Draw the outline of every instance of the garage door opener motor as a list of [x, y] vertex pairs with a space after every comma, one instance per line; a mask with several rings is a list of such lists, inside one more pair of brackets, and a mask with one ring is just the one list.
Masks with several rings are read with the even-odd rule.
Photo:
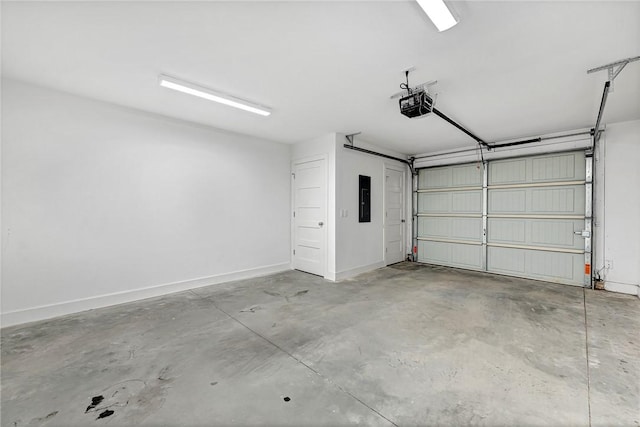
[[408, 74], [414, 69], [413, 67], [404, 71], [405, 73], [406, 82], [399, 85], [402, 91], [391, 96], [391, 99], [399, 98], [400, 113], [409, 118], [424, 117], [432, 113], [434, 108], [437, 95], [432, 95], [429, 88], [437, 83], [437, 81], [430, 81], [413, 87], [409, 86]]

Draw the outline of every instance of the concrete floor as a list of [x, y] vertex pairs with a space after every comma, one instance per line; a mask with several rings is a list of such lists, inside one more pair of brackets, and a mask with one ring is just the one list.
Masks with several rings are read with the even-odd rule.
[[223, 425], [585, 425], [640, 425], [640, 300], [636, 297], [403, 262], [338, 284], [296, 271], [219, 285], [2, 330], [2, 426], [80, 426], [103, 425], [200, 426]]

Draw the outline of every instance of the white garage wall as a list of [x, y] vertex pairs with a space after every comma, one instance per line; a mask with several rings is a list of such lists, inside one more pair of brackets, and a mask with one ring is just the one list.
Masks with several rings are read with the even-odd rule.
[[[347, 141], [344, 135], [338, 134], [336, 146], [336, 281], [384, 266], [384, 226], [383, 222], [384, 208], [383, 204], [385, 164], [407, 168], [403, 163], [368, 154], [347, 149], [343, 146]], [[358, 223], [359, 203], [359, 175], [371, 176], [371, 223]], [[356, 137], [356, 146], [400, 158], [407, 157], [367, 143]], [[340, 211], [346, 211], [347, 217], [340, 216]]]
[[287, 269], [290, 265], [290, 146], [216, 130], [3, 79], [2, 104], [3, 116], [2, 139], [2, 318], [4, 326], [230, 280]]
[[[360, 273], [384, 266], [383, 216], [384, 164], [405, 167], [400, 162], [346, 149], [342, 146], [347, 142], [344, 134], [332, 133], [315, 139], [298, 143], [292, 149], [292, 157], [293, 161], [319, 155], [325, 155], [328, 163], [327, 192], [327, 271], [325, 278], [332, 280], [342, 280]], [[371, 223], [358, 223], [359, 200], [358, 195], [359, 175], [371, 176], [371, 210]], [[401, 158], [405, 156], [368, 143], [358, 138], [355, 145], [364, 148]], [[410, 195], [410, 181], [406, 182], [407, 200]], [[410, 242], [410, 229], [407, 228], [407, 241]], [[339, 215], [344, 210], [348, 211], [346, 217]], [[409, 211], [407, 218], [411, 219]]]
[[640, 120], [608, 125], [601, 141], [599, 153], [600, 157], [599, 164], [604, 157], [604, 193], [601, 197], [604, 204], [604, 217], [597, 222], [604, 225], [604, 238], [599, 247], [603, 249], [603, 256], [599, 258], [597, 268], [601, 269], [607, 290], [640, 295]]

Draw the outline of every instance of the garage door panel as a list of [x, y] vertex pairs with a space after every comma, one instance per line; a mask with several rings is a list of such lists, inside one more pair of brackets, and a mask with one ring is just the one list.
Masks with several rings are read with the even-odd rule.
[[452, 228], [451, 236], [453, 239], [470, 240], [481, 242], [482, 238], [482, 218], [451, 218]]
[[424, 241], [418, 241], [418, 261], [421, 262], [478, 270], [482, 269], [482, 246], [444, 242]]
[[490, 162], [488, 172], [487, 271], [567, 284], [584, 285], [584, 239], [573, 232], [584, 229], [585, 199], [585, 153], [557, 153], [555, 154]]
[[477, 166], [479, 164], [466, 164], [468, 165], [453, 166], [451, 172], [451, 185], [454, 187], [482, 186], [482, 168]]
[[573, 280], [580, 284], [583, 282], [584, 268], [584, 255], [580, 254], [557, 253], [541, 251], [531, 251], [527, 256], [527, 263], [526, 270], [532, 274], [539, 277], [548, 279], [553, 278], [562, 278], [570, 281]]
[[456, 191], [440, 192], [420, 193], [419, 198], [418, 209], [419, 213], [438, 214], [482, 214], [482, 190], [470, 190], [468, 191]]
[[584, 214], [585, 202], [585, 195], [584, 186], [576, 185], [577, 186], [554, 188], [538, 188], [530, 189], [530, 211], [533, 213], [558, 214], [573, 214], [575, 215]]
[[490, 271], [506, 273], [511, 275], [522, 276], [525, 272], [525, 255], [524, 251], [518, 249], [495, 247], [487, 247], [487, 266]]
[[547, 246], [579, 250], [584, 248], [584, 240], [580, 235], [576, 235], [574, 231], [580, 231], [584, 226], [584, 220], [531, 220], [530, 225], [529, 242], [534, 245]]
[[585, 157], [583, 152], [577, 152], [573, 153], [559, 153], [526, 158], [501, 160], [489, 162], [488, 179], [488, 185], [503, 185], [526, 184], [550, 182], [573, 181], [584, 180], [585, 176]]
[[503, 218], [488, 218], [488, 224], [487, 243], [509, 244], [544, 247], [549, 247], [561, 249], [580, 250], [584, 248], [584, 239], [580, 236], [575, 234], [574, 231], [580, 231], [584, 225], [584, 220], [558, 219], [525, 219]]
[[518, 159], [514, 160], [509, 160], [491, 163], [489, 167], [489, 184], [494, 185], [517, 184], [526, 182], [527, 168], [526, 159]]
[[481, 242], [482, 238], [482, 218], [448, 217], [418, 217], [418, 235], [421, 237], [448, 240], [460, 240]]
[[447, 217], [418, 217], [418, 237], [437, 238], [451, 238], [451, 218]]
[[451, 244], [446, 242], [418, 241], [418, 261], [420, 262], [440, 264], [449, 265], [451, 258]]
[[481, 245], [451, 244], [455, 246], [452, 249], [452, 264], [455, 265], [467, 268], [478, 269], [482, 269], [482, 249]]
[[451, 193], [451, 208], [450, 212], [455, 213], [482, 213], [482, 193], [481, 189], [476, 191], [460, 191]]
[[437, 168], [420, 170], [419, 175], [419, 188], [424, 189], [429, 189], [447, 187], [451, 186], [451, 167], [445, 167], [443, 168]]
[[488, 221], [488, 226], [487, 241], [490, 242], [517, 244], [526, 244], [526, 234], [527, 222], [523, 219], [504, 219], [490, 218]]
[[584, 254], [577, 254], [496, 247], [489, 246], [487, 250], [487, 263], [489, 271], [520, 277], [529, 278], [582, 286], [583, 285], [584, 275]]
[[418, 209], [420, 213], [445, 213], [450, 212], [450, 193], [421, 193], [419, 199], [419, 204]]
[[584, 215], [585, 205], [585, 194], [584, 185], [573, 185], [569, 186], [541, 187], [510, 189], [488, 189], [488, 215], [497, 214], [505, 215], [510, 214], [535, 214], [558, 215]]
[[466, 164], [464, 165], [450, 166], [426, 169], [419, 170], [419, 189], [443, 189], [457, 187], [478, 187], [482, 186], [482, 168], [478, 168], [478, 164]]
[[[486, 193], [481, 190], [483, 169], [474, 164], [453, 165], [419, 170], [418, 187], [418, 261], [481, 270], [503, 274], [582, 286], [585, 282], [585, 241], [580, 232], [585, 228], [586, 164], [584, 152], [567, 152], [489, 161], [486, 170]], [[486, 212], [482, 211], [482, 202], [486, 203]], [[483, 243], [483, 231], [487, 234]]]
[[503, 189], [501, 190], [493, 190], [489, 192], [488, 199], [488, 204], [489, 212], [494, 213], [506, 214], [513, 213], [526, 213], [526, 189], [508, 190]]
[[565, 153], [560, 154], [531, 158], [532, 170], [532, 175], [531, 180], [534, 182], [545, 182], [568, 180], [583, 180], [585, 176], [585, 166], [584, 153]]

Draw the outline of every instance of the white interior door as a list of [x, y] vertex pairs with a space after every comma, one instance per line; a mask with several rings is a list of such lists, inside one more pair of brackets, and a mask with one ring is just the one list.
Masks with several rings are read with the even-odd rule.
[[326, 176], [325, 159], [294, 163], [293, 170], [293, 203], [294, 207], [293, 218], [294, 226], [292, 268], [310, 273], [324, 276], [326, 263], [326, 235], [325, 231], [326, 213]]
[[385, 168], [385, 204], [384, 227], [385, 251], [385, 264], [387, 265], [403, 261], [405, 256], [404, 233], [404, 181], [405, 183], [404, 171], [389, 168]]

